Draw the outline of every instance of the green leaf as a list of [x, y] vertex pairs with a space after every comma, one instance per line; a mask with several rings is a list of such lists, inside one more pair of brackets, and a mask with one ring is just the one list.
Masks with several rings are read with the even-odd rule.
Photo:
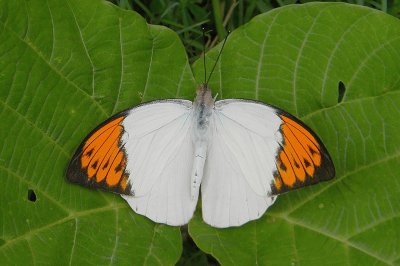
[[[73, 152], [85, 135], [95, 126], [112, 114], [141, 102], [159, 98], [193, 98], [195, 83], [183, 47], [176, 34], [165, 28], [149, 25], [134, 12], [123, 11], [105, 2], [84, 0], [12, 1], [0, 0], [0, 159], [1, 186], [0, 191], [0, 261], [5, 264], [172, 264], [177, 262], [182, 250], [179, 228], [156, 224], [133, 212], [119, 196], [87, 189], [65, 182], [64, 170]], [[337, 264], [400, 264], [400, 183], [398, 179], [399, 165], [400, 123], [397, 118], [399, 111], [400, 25], [398, 20], [371, 9], [341, 4], [309, 4], [282, 8], [260, 16], [231, 34], [209, 85], [224, 98], [243, 97], [257, 99], [276, 105], [300, 117], [319, 134], [334, 157], [338, 177], [333, 181], [282, 195], [261, 219], [241, 227], [222, 230], [210, 228], [202, 222], [199, 209], [189, 227], [190, 234], [201, 249], [214, 255], [222, 264], [302, 264], [306, 265]], [[207, 55], [208, 70], [217, 58], [217, 47]], [[187, 262], [206, 261], [202, 253], [187, 256]], [[202, 64], [200, 60], [194, 67], [199, 82], [203, 81]], [[340, 80], [345, 88], [342, 100], [338, 104]]]
[[[338, 175], [334, 180], [279, 196], [277, 201], [262, 218], [238, 228], [220, 229], [212, 228], [203, 223], [199, 210], [189, 225], [189, 233], [200, 248], [216, 257], [223, 265], [400, 265], [400, 119], [400, 21], [379, 11], [367, 8], [344, 4], [325, 4], [315, 3], [283, 7], [259, 16], [230, 35], [209, 86], [223, 98], [246, 98], [257, 99], [280, 107], [299, 117], [318, 133], [332, 155]], [[220, 45], [207, 55], [208, 69], [214, 64]], [[203, 66], [200, 61], [195, 64], [194, 70], [199, 81], [203, 79]], [[340, 80], [345, 86], [342, 101], [338, 102]]]
[[176, 34], [163, 27], [147, 25], [142, 17], [133, 12], [124, 11], [104, 1], [75, 0], [61, 1], [51, 0], [11, 1], [1, 0], [0, 5], [0, 171], [1, 178], [0, 199], [0, 264], [25, 265], [31, 264], [50, 265], [68, 264], [79, 265], [83, 264], [108, 265], [172, 264], [178, 261], [182, 250], [180, 229], [154, 223], [132, 211], [122, 198], [117, 195], [90, 190], [67, 182], [64, 173], [71, 156], [85, 135], [94, 127], [112, 114], [133, 105], [156, 98], [193, 97], [194, 81], [184, 49]]

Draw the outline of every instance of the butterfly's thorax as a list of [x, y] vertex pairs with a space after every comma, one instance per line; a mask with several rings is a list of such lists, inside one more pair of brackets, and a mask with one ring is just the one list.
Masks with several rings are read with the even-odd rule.
[[194, 102], [193, 115], [193, 138], [195, 154], [193, 169], [192, 174], [192, 199], [197, 198], [198, 189], [203, 175], [203, 171], [207, 153], [207, 149], [210, 132], [209, 131], [210, 118], [214, 104], [214, 99], [212, 98], [211, 91], [206, 84], [202, 84], [197, 90], [197, 95]]
[[200, 141], [207, 141], [208, 135], [208, 130], [210, 121], [209, 120], [212, 113], [212, 109], [214, 104], [214, 101], [211, 95], [211, 90], [205, 85], [201, 85], [197, 91], [197, 95], [194, 102], [194, 125], [193, 129], [194, 137], [195, 142]]

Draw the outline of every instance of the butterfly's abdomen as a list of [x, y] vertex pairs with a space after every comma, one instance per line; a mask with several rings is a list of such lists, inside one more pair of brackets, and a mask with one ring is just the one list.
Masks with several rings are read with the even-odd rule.
[[193, 200], [197, 200], [199, 189], [203, 175], [204, 167], [206, 159], [207, 153], [208, 142], [210, 133], [209, 129], [210, 119], [212, 113], [213, 103], [211, 96], [211, 92], [206, 88], [203, 89], [206, 90], [198, 94], [194, 106], [193, 132], [194, 150], [194, 160], [191, 179], [191, 196]]
[[198, 145], [200, 146], [195, 146], [195, 155], [192, 172], [191, 179], [191, 196], [192, 200], [197, 200], [198, 193], [200, 185], [202, 180], [204, 168], [206, 157], [206, 150], [207, 146], [205, 145]]

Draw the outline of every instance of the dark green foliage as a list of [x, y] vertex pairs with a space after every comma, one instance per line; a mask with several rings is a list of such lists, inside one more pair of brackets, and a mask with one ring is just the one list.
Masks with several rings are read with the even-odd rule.
[[[218, 1], [214, 0], [210, 1], [192, 0], [159, 0], [153, 1], [147, 0], [109, 0], [122, 8], [136, 11], [146, 18], [148, 23], [167, 26], [177, 32], [185, 46], [191, 62], [194, 62], [202, 53], [203, 47], [203, 43], [201, 27], [205, 27], [208, 32], [208, 39], [206, 43], [207, 50], [213, 47], [226, 36], [227, 30], [232, 31], [245, 23], [258, 14], [264, 13], [272, 9], [291, 4], [300, 4], [318, 1], [312, 0], [236, 0]], [[342, 2], [361, 5], [377, 9], [400, 18], [400, 1], [396, 0], [391, 0], [375, 1], [371, 0], [325, 1], [318, 2]]]

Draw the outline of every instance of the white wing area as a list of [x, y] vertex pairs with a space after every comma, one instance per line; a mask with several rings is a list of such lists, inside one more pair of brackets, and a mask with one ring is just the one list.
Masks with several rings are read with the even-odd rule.
[[182, 225], [187, 223], [192, 216], [197, 202], [197, 198], [192, 201], [190, 193], [190, 177], [193, 161], [193, 149], [191, 129], [192, 102], [184, 100], [167, 100], [149, 103], [130, 110], [123, 123], [124, 128], [126, 132], [122, 138], [127, 155], [127, 164], [126, 169], [129, 173], [129, 181], [135, 196], [123, 196], [134, 211], [147, 217], [156, 222], [172, 225]]
[[239, 226], [251, 220], [259, 218], [274, 201], [276, 197], [270, 197], [271, 184], [274, 180], [273, 173], [276, 169], [275, 158], [281, 139], [279, 131], [281, 121], [275, 112], [274, 108], [256, 102], [241, 100], [224, 100], [216, 102], [210, 126], [212, 131], [205, 168], [204, 180], [201, 187], [202, 195], [202, 206], [203, 218], [205, 222], [215, 227]]

